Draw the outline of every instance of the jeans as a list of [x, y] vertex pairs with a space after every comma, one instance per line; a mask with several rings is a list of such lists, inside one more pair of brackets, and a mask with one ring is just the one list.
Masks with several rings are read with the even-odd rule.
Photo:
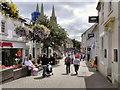
[[45, 75], [47, 67], [43, 67], [43, 74], [42, 74], [44, 78], [46, 75], [46, 73]]
[[66, 72], [67, 74], [70, 73], [70, 65], [66, 65]]

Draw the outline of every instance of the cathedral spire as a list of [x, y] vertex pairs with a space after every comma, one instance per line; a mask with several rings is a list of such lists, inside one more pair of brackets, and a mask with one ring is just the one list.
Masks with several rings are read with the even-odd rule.
[[36, 11], [39, 12], [39, 6], [37, 2], [37, 4]]
[[50, 18], [51, 23], [52, 22], [57, 23], [56, 17], [55, 14], [54, 6], [53, 4], [52, 12], [52, 16]]
[[55, 17], [54, 5], [53, 4], [52, 13], [52, 17]]
[[41, 16], [44, 16], [44, 12], [43, 3], [41, 5]]

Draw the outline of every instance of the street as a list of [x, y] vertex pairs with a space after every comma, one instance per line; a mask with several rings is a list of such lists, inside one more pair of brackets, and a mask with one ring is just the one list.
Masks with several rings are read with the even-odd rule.
[[25, 77], [9, 82], [2, 85], [2, 88], [113, 88], [112, 84], [105, 79], [100, 73], [95, 71], [94, 68], [88, 68], [85, 63], [86, 63], [85, 61], [81, 61], [79, 71], [79, 73], [76, 77], [74, 70], [74, 68], [71, 64], [71, 74], [67, 75], [66, 74], [64, 62], [64, 60], [61, 60], [59, 64], [53, 67], [53, 71], [54, 75], [50, 76], [51, 77], [42, 78], [42, 71], [40, 71], [38, 76], [29, 76]]

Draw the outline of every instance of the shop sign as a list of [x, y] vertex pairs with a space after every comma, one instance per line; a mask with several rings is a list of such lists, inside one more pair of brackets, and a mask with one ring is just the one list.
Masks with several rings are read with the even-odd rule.
[[90, 16], [89, 19], [89, 23], [98, 23], [98, 16]]
[[5, 46], [10, 47], [8, 46], [13, 47], [13, 44], [9, 42], [0, 42], [0, 46], [3, 47]]

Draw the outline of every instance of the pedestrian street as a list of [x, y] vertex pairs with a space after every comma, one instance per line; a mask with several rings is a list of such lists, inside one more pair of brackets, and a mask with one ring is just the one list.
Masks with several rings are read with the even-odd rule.
[[71, 64], [71, 73], [68, 75], [66, 75], [66, 71], [65, 70], [66, 68], [64, 64], [64, 60], [62, 59], [58, 65], [53, 66], [53, 73], [55, 74], [48, 77], [42, 78], [42, 71], [40, 71], [38, 76], [29, 76], [25, 77], [9, 82], [2, 85], [2, 88], [85, 88], [83, 89], [88, 88], [111, 88], [113, 87], [111, 83], [106, 80], [100, 73], [95, 71], [94, 68], [90, 68], [90, 69], [86, 66], [86, 62], [85, 61], [81, 61], [80, 63], [80, 67], [79, 70], [78, 75], [75, 75], [74, 67]]

